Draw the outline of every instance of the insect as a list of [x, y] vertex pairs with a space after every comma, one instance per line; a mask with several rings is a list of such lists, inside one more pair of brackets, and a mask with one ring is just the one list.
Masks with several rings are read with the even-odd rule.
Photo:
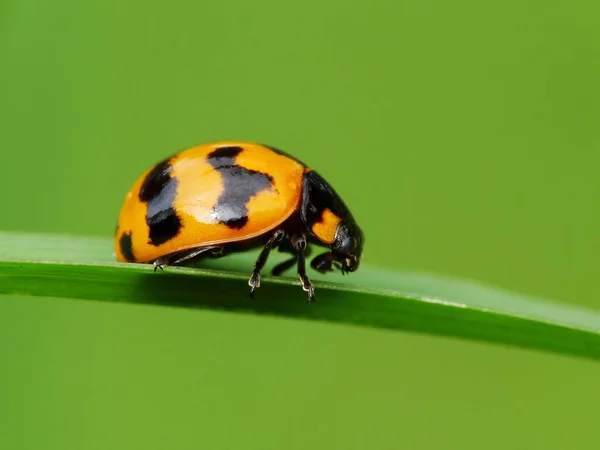
[[303, 289], [307, 292], [309, 301], [315, 301], [314, 286], [307, 275], [305, 262], [313, 244], [328, 249], [310, 261], [312, 268], [322, 273], [338, 268], [343, 274], [357, 270], [363, 252], [364, 236], [347, 206], [326, 180], [308, 166], [280, 150], [263, 144], [241, 141], [226, 141], [195, 146], [175, 154], [155, 165], [140, 176], [126, 195], [119, 217], [114, 243], [117, 260], [123, 262], [153, 263], [155, 269], [179, 264], [201, 256], [220, 257], [230, 253], [262, 247], [248, 282], [251, 297], [260, 285], [261, 272], [271, 251], [275, 248], [290, 254], [290, 258], [276, 265], [271, 272], [276, 276], [295, 266]]

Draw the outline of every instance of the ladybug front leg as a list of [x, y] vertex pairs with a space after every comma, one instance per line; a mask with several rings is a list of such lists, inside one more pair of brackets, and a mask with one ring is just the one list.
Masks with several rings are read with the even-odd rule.
[[272, 248], [278, 244], [282, 239], [285, 234], [283, 230], [277, 230], [270, 238], [264, 246], [255, 263], [254, 269], [248, 283], [250, 287], [250, 293], [251, 297], [254, 297], [254, 292], [256, 288], [260, 286], [260, 273], [262, 269], [266, 263], [270, 252]]
[[318, 255], [311, 262], [311, 267], [315, 270], [319, 272], [324, 274], [328, 272], [333, 270], [332, 265], [334, 259], [333, 255], [329, 252]]

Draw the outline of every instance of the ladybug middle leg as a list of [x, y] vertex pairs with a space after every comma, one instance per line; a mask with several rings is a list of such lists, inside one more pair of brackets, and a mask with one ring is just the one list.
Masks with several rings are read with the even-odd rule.
[[264, 246], [257, 259], [255, 263], [253, 271], [248, 283], [250, 287], [250, 296], [254, 298], [254, 292], [256, 288], [260, 286], [260, 279], [261, 271], [266, 263], [271, 250], [273, 247], [277, 246], [284, 236], [285, 232], [281, 229], [274, 232]]
[[291, 238], [292, 244], [297, 250], [297, 273], [301, 281], [303, 290], [308, 293], [308, 302], [315, 302], [314, 287], [313, 285], [306, 273], [306, 264], [305, 251], [307, 248], [307, 242], [305, 236], [297, 236]]

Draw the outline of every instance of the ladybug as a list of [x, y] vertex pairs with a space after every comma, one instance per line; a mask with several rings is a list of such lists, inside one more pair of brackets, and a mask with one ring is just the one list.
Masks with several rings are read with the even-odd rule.
[[323, 273], [339, 268], [343, 274], [357, 270], [362, 255], [364, 236], [347, 206], [324, 178], [299, 160], [276, 148], [262, 144], [242, 141], [225, 141], [194, 146], [173, 155], [144, 172], [126, 195], [119, 217], [114, 243], [116, 258], [119, 262], [153, 263], [155, 269], [182, 263], [201, 256], [220, 257], [230, 253], [262, 247], [249, 280], [251, 297], [260, 283], [261, 272], [272, 249], [291, 254], [291, 258], [275, 266], [272, 272], [276, 277], [296, 265], [299, 278], [309, 301], [314, 301], [314, 287], [307, 275], [305, 261], [311, 250], [309, 243], [329, 249], [311, 260], [312, 268]]

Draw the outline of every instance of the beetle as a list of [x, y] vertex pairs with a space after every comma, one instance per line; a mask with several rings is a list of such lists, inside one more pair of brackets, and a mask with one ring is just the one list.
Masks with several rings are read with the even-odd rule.
[[273, 248], [291, 255], [289, 259], [276, 265], [271, 272], [277, 276], [295, 265], [303, 290], [307, 292], [309, 302], [315, 300], [314, 287], [306, 273], [306, 258], [313, 245], [327, 248], [326, 252], [314, 257], [311, 262], [312, 268], [324, 274], [337, 267], [344, 274], [358, 269], [363, 251], [364, 235], [347, 206], [328, 182], [317, 172], [299, 160], [273, 146], [245, 141], [224, 141], [197, 145], [172, 155], [145, 171], [135, 182], [125, 197], [119, 216], [114, 242], [116, 260], [122, 262], [152, 263], [155, 271], [169, 265], [177, 265], [201, 256], [221, 257], [233, 252], [262, 247], [248, 282], [251, 297], [260, 285], [261, 272]]

